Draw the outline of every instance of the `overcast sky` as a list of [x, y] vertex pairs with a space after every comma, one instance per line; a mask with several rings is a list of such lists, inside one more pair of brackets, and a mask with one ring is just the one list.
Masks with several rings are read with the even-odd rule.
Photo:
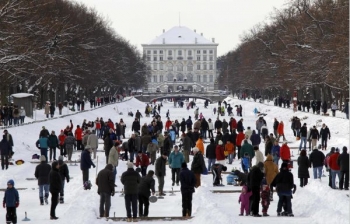
[[111, 26], [116, 32], [138, 48], [141, 52], [142, 49], [141, 44], [147, 43], [156, 37], [162, 34], [163, 29], [168, 30], [175, 26], [179, 26], [179, 12], [181, 20], [181, 26], [185, 26], [191, 29], [196, 29], [197, 33], [201, 33], [208, 39], [215, 38], [215, 42], [219, 44], [218, 49], [218, 57], [235, 48], [240, 42], [240, 37], [255, 25], [262, 22], [267, 21], [274, 8], [281, 9], [287, 0], [70, 0], [83, 3], [90, 7], [94, 8], [105, 18], [111, 22]]

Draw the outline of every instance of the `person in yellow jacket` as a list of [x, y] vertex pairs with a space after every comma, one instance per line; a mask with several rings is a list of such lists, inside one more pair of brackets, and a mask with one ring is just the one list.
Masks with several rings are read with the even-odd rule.
[[229, 141], [231, 140], [227, 140], [227, 143], [225, 145], [225, 150], [227, 153], [228, 154], [229, 164], [232, 164], [233, 160], [235, 157], [235, 147], [233, 143], [231, 142]]
[[196, 146], [202, 154], [203, 156], [204, 154], [204, 144], [202, 136], [199, 136], [199, 138], [196, 143], [196, 144], [195, 148]]

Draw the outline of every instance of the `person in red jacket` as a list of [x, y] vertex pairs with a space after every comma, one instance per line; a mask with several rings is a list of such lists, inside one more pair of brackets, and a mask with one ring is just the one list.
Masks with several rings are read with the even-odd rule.
[[225, 164], [225, 156], [224, 152], [225, 150], [222, 140], [219, 140], [218, 142], [218, 146], [217, 144], [215, 152], [216, 156], [216, 163], [219, 163], [223, 165]]
[[82, 140], [83, 136], [81, 135], [83, 135], [83, 131], [80, 127], [80, 125], [77, 125], [77, 127], [75, 131], [75, 135], [74, 135], [76, 139], [77, 143], [77, 150], [84, 150], [83, 147]]
[[169, 129], [172, 124], [172, 123], [169, 117], [168, 118], [165, 125], [165, 130], [169, 131]]
[[73, 125], [72, 120], [70, 120], [70, 127], [68, 124], [67, 126], [64, 130], [64, 135], [67, 136], [68, 136], [69, 133], [72, 133]]
[[142, 176], [146, 176], [147, 172], [147, 168], [149, 164], [149, 157], [145, 154], [141, 152], [143, 151], [139, 151], [138, 154], [138, 156], [136, 158], [136, 167], [141, 167], [141, 172]]
[[331, 170], [331, 176], [332, 188], [335, 189], [336, 189], [335, 182], [336, 176], [338, 176], [338, 180], [340, 180], [340, 168], [338, 164], [337, 165], [337, 160], [340, 154], [339, 152], [339, 148], [336, 148], [335, 153], [332, 154], [329, 159], [329, 167]]
[[238, 135], [237, 133], [236, 141], [237, 151], [238, 159], [240, 159], [240, 154], [241, 146], [243, 145], [241, 145], [243, 141], [245, 138], [245, 134], [243, 133], [243, 129], [242, 131], [239, 131]]
[[230, 131], [232, 135], [232, 133], [236, 128], [237, 130], [237, 121], [232, 117], [231, 116], [230, 123]]
[[283, 136], [283, 141], [287, 141], [286, 140], [284, 133], [284, 126], [283, 121], [281, 121], [278, 126], [277, 130], [278, 136], [278, 142], [281, 136]]
[[63, 130], [61, 130], [60, 135], [58, 137], [59, 141], [60, 155], [62, 156], [66, 156], [66, 153], [64, 145], [65, 138], [68, 136], [65, 135]]
[[288, 164], [289, 161], [291, 157], [290, 150], [290, 148], [288, 146], [286, 141], [284, 141], [280, 149], [280, 157], [282, 160], [284, 162]]
[[115, 127], [113, 121], [112, 123], [111, 119], [108, 119], [108, 120], [107, 124], [110, 129], [114, 129], [112, 130], [115, 131]]

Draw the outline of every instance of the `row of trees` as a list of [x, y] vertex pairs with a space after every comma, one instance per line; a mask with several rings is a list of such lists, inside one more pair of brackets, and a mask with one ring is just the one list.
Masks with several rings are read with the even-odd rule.
[[220, 71], [219, 82], [221, 86], [227, 85], [229, 89], [236, 93], [259, 94], [263, 97], [273, 97], [280, 95], [291, 97], [295, 89], [299, 95], [299, 100], [306, 100], [315, 99], [327, 101], [336, 100], [341, 103], [344, 99], [349, 97], [349, 0], [292, 0], [283, 10], [275, 10], [269, 24], [258, 24], [241, 38], [242, 43], [236, 48], [218, 59]]
[[149, 71], [141, 56], [134, 46], [130, 45], [127, 41], [111, 30], [110, 25], [95, 11], [81, 4], [70, 2], [66, 0], [1, 0], [0, 5], [0, 90], [2, 103], [6, 102], [9, 94], [19, 92], [25, 92], [34, 93], [41, 101], [54, 100], [54, 97], [58, 97], [57, 101], [62, 101], [70, 97], [91, 97], [102, 94], [113, 94], [118, 91], [129, 88], [140, 88], [145, 84]]

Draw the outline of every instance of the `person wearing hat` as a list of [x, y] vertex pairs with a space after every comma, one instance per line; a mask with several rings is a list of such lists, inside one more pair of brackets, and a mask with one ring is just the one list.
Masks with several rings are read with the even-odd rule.
[[21, 125], [22, 124], [24, 123], [25, 115], [26, 117], [26, 112], [23, 106], [21, 106], [19, 114], [20, 118]]
[[329, 128], [324, 123], [321, 128], [319, 134], [320, 132], [321, 142], [322, 150], [326, 150], [327, 148], [327, 142], [328, 138], [330, 141], [331, 136]]
[[167, 131], [165, 131], [164, 134], [163, 150], [164, 151], [160, 153], [166, 153], [166, 155], [169, 155], [171, 150], [173, 146], [173, 144], [169, 135]]
[[51, 194], [51, 199], [50, 218], [52, 220], [57, 220], [58, 218], [56, 215], [55, 211], [57, 206], [59, 197], [59, 193], [61, 190], [62, 186], [62, 182], [61, 177], [59, 171], [59, 165], [58, 161], [54, 161], [52, 164], [52, 168], [49, 174], [49, 190]]
[[63, 160], [63, 156], [59, 156], [58, 161], [59, 167], [59, 171], [61, 178], [62, 183], [62, 187], [60, 192], [60, 196], [59, 200], [62, 205], [64, 202], [64, 193], [65, 181], [66, 179], [68, 184], [70, 180], [69, 171], [69, 169], [67, 165]]
[[306, 154], [306, 150], [302, 150], [300, 153], [300, 155], [297, 160], [298, 168], [298, 177], [300, 180], [300, 187], [302, 187], [306, 186], [310, 177], [309, 172], [310, 163], [308, 158]]
[[263, 181], [264, 175], [263, 171], [264, 167], [264, 163], [260, 162], [259, 163], [251, 168], [247, 178], [248, 187], [251, 189], [252, 193], [252, 198], [251, 211], [254, 217], [261, 217], [261, 215], [259, 213], [260, 190], [260, 188], [262, 179]]
[[[127, 171], [124, 172], [121, 177], [121, 182], [124, 186], [124, 190], [125, 196], [124, 196], [127, 215], [127, 222], [131, 222], [132, 221], [131, 216], [136, 223], [137, 221], [137, 210], [138, 190], [138, 186], [141, 181], [141, 178], [138, 172], [134, 170], [134, 165], [132, 162], [128, 162], [127, 165]], [[131, 206], [132, 208], [132, 213], [134, 214], [131, 214]]]
[[157, 159], [155, 163], [155, 175], [157, 176], [158, 182], [158, 189], [159, 191], [158, 196], [163, 196], [167, 195], [163, 192], [164, 184], [164, 178], [166, 175], [166, 171], [167, 155], [164, 151], [161, 156], [157, 158]]
[[46, 157], [42, 155], [40, 157], [40, 164], [36, 166], [35, 172], [34, 175], [37, 180], [38, 180], [39, 192], [40, 205], [44, 205], [44, 195], [45, 197], [45, 203], [48, 204], [49, 190], [49, 175], [51, 170], [51, 166], [46, 162]]
[[118, 163], [119, 159], [119, 154], [118, 147], [120, 144], [119, 140], [118, 142], [117, 140], [114, 144], [114, 146], [110, 149], [108, 159], [108, 164], [112, 164], [113, 166], [113, 171], [114, 177], [116, 176], [117, 172]]
[[147, 146], [147, 150], [146, 150], [147, 152], [150, 156], [151, 162], [150, 162], [153, 166], [154, 164], [156, 159], [156, 155], [158, 148], [158, 143], [156, 139], [152, 139], [152, 140]]
[[283, 141], [287, 141], [286, 140], [284, 133], [284, 125], [283, 121], [280, 121], [278, 125], [277, 131], [278, 135], [277, 139], [278, 139], [279, 142], [281, 136], [283, 136]]
[[[313, 173], [314, 179], [321, 179], [322, 174], [322, 170], [325, 158], [325, 156], [322, 152], [318, 150], [317, 146], [314, 146], [313, 150], [309, 157], [310, 163], [312, 165], [313, 169]], [[317, 129], [316, 130], [317, 132]]]
[[72, 158], [73, 148], [77, 147], [76, 146], [76, 139], [74, 138], [72, 133], [70, 132], [69, 132], [67, 137], [65, 138], [64, 143], [65, 152], [66, 152], [68, 159], [68, 161], [71, 161]]
[[300, 130], [300, 140], [299, 151], [301, 151], [303, 143], [304, 145], [303, 149], [306, 150], [307, 134], [308, 130], [307, 129], [307, 125], [308, 124], [304, 123]]
[[17, 223], [17, 220], [16, 209], [19, 205], [20, 201], [19, 200], [19, 194], [17, 190], [14, 186], [14, 182], [12, 179], [7, 182], [7, 188], [5, 191], [3, 202], [3, 208], [6, 208], [6, 222], [9, 223]]
[[193, 160], [191, 166], [191, 170], [194, 174], [196, 178], [196, 183], [195, 187], [198, 188], [200, 185], [201, 187], [201, 175], [204, 170], [205, 166], [205, 164], [203, 156], [200, 150], [196, 147], [192, 149], [193, 153]]
[[219, 140], [215, 150], [216, 159], [216, 163], [219, 163], [223, 165], [225, 164], [225, 148], [223, 144], [222, 140]]
[[[276, 187], [276, 190], [278, 194], [279, 198], [277, 209], [277, 216], [281, 216], [283, 202], [284, 203], [286, 204], [286, 212], [285, 210], [287, 216], [294, 216], [292, 212], [292, 205], [291, 203], [292, 193], [294, 194], [296, 189], [296, 187], [294, 183], [294, 179], [293, 174], [289, 171], [287, 162], [286, 164], [284, 161], [281, 165], [280, 171], [276, 176], [273, 181], [272, 180], [271, 186]], [[294, 188], [293, 193], [292, 191], [293, 187]]]
[[88, 145], [87, 145], [81, 154], [80, 169], [81, 167], [83, 178], [83, 184], [87, 181], [89, 180], [89, 170], [91, 167], [91, 165], [94, 169], [96, 167], [94, 163], [93, 163], [91, 159], [91, 155], [90, 155], [92, 151], [91, 147]]
[[46, 161], [48, 161], [48, 157], [47, 154], [49, 145], [49, 141], [48, 136], [44, 135], [43, 136], [39, 136], [41, 137], [36, 141], [36, 146], [40, 151], [42, 156], [43, 155], [44, 155], [46, 159]]
[[95, 129], [94, 131], [93, 129], [92, 134], [90, 134], [87, 140], [87, 145], [90, 145], [92, 149], [93, 153], [93, 159], [96, 159], [96, 155], [98, 146], [98, 137], [95, 133]]
[[347, 148], [345, 145], [342, 150], [342, 154], [340, 154], [338, 158], [337, 163], [340, 167], [340, 174], [339, 189], [343, 190], [343, 186], [345, 190], [349, 190], [349, 155], [347, 152]]
[[77, 142], [77, 150], [84, 150], [82, 142], [83, 135], [83, 131], [80, 127], [80, 125], [77, 125], [77, 127], [75, 131], [74, 136]]
[[203, 136], [202, 138], [201, 134], [196, 142], [196, 146], [194, 147], [197, 147], [203, 156], [204, 154], [204, 147]]
[[67, 136], [65, 135], [63, 130], [61, 130], [60, 135], [58, 137], [59, 143], [60, 155], [62, 156], [66, 156], [65, 143], [64, 145], [65, 139]]
[[182, 168], [180, 174], [181, 189], [182, 201], [182, 216], [185, 217], [191, 217], [192, 211], [192, 198], [194, 191], [195, 193], [196, 178], [193, 172], [191, 171], [187, 168], [187, 163], [183, 162], [181, 166]]
[[192, 139], [188, 136], [188, 132], [187, 134], [183, 133], [185, 134], [182, 134], [181, 138], [183, 143], [182, 146], [183, 144], [183, 153], [185, 161], [187, 164], [189, 161], [189, 157], [192, 146]]
[[192, 129], [192, 125], [193, 123], [191, 119], [191, 116], [189, 116], [189, 117], [186, 121], [187, 131], [190, 129]]
[[338, 146], [335, 150], [335, 153], [332, 154], [329, 159], [329, 168], [331, 169], [332, 183], [332, 187], [333, 189], [337, 189], [335, 181], [336, 177], [337, 176], [338, 176], [338, 180], [340, 180], [340, 167], [338, 163], [337, 163], [339, 155], [340, 155]]

